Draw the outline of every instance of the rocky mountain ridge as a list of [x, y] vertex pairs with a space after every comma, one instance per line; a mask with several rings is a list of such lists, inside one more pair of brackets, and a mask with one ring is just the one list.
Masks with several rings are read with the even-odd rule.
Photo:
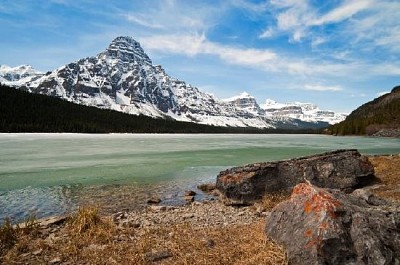
[[[46, 74], [38, 73], [28, 66], [13, 68], [2, 66], [0, 73], [0, 82], [9, 85], [31, 92], [62, 98], [75, 103], [107, 109], [115, 110], [135, 115], [142, 114], [148, 116], [164, 118], [171, 118], [175, 120], [222, 126], [268, 128], [298, 128], [325, 127], [329, 122], [333, 123], [330, 119], [318, 118], [305, 120], [303, 116], [297, 116], [275, 113], [260, 107], [254, 98], [247, 94], [244, 100], [239, 97], [236, 101], [220, 100], [180, 80], [170, 77], [160, 65], [154, 65], [139, 43], [130, 37], [118, 37], [111, 42], [106, 50], [96, 56], [84, 58], [66, 65]], [[19, 69], [22, 74], [17, 74]], [[10, 73], [10, 68], [14, 73]]]

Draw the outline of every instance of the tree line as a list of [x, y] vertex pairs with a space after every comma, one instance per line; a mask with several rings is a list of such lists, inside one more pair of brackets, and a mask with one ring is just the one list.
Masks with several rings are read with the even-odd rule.
[[154, 118], [142, 115], [132, 115], [112, 110], [101, 109], [93, 107], [75, 104], [62, 99], [38, 94], [34, 94], [13, 88], [0, 84], [0, 132], [36, 132], [59, 133], [63, 132], [78, 133], [315, 133], [315, 130], [260, 129], [256, 128], [242, 127], [222, 127], [177, 121], [172, 119], [168, 119]]
[[400, 87], [395, 87], [390, 94], [387, 94], [363, 105], [354, 111], [342, 122], [329, 127], [326, 132], [336, 135], [372, 135], [382, 129], [387, 129], [400, 128]]

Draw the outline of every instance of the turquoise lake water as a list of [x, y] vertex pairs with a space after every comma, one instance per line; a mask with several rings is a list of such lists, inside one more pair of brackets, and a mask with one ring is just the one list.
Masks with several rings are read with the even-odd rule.
[[165, 204], [180, 203], [181, 196], [186, 189], [194, 189], [198, 183], [215, 181], [216, 175], [223, 169], [248, 163], [286, 159], [338, 149], [354, 148], [365, 154], [400, 154], [400, 139], [356, 137], [338, 137], [319, 135], [209, 135], [199, 134], [195, 135], [119, 134], [96, 135], [78, 134], [0, 134], [0, 220], [7, 216], [19, 221], [32, 212], [39, 217], [68, 212], [80, 205], [95, 203], [102, 206], [111, 212], [126, 208], [131, 209], [143, 204], [147, 197], [160, 196]]

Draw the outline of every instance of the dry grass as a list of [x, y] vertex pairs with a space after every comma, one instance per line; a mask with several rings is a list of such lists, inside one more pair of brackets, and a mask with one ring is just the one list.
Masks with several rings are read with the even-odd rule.
[[369, 159], [373, 165], [375, 169], [375, 173], [378, 178], [382, 181], [381, 186], [377, 189], [373, 190], [375, 194], [381, 197], [395, 201], [400, 202], [400, 155], [395, 156], [370, 156]]
[[6, 218], [0, 228], [0, 257], [4, 253], [15, 244], [18, 238], [18, 229], [12, 226], [11, 221], [7, 218]]
[[[6, 264], [44, 264], [54, 259], [71, 264], [207, 264], [287, 264], [286, 255], [282, 247], [266, 239], [264, 232], [264, 222], [260, 221], [249, 225], [237, 225], [220, 228], [207, 229], [194, 227], [188, 224], [182, 224], [171, 226], [159, 226], [151, 228], [118, 228], [108, 219], [100, 218], [96, 209], [92, 207], [88, 209], [83, 208], [71, 218], [67, 225], [51, 236], [27, 234], [19, 237], [16, 243], [6, 254], [0, 262]], [[159, 253], [167, 253], [170, 257], [155, 261]]]
[[290, 198], [290, 193], [288, 192], [284, 193], [273, 193], [264, 195], [263, 199], [261, 200], [260, 204], [263, 208], [265, 211], [269, 211], [273, 209], [277, 204]]
[[39, 228], [37, 222], [36, 216], [31, 214], [27, 217], [22, 225], [12, 225], [12, 224], [9, 218], [5, 218], [0, 228], [0, 257], [15, 245], [19, 243], [19, 239], [26, 235], [31, 235], [36, 236]]
[[[27, 228], [24, 233], [19, 227], [12, 227], [10, 222], [5, 222], [0, 229], [1, 248], [4, 254], [0, 260], [0, 264], [47, 264], [51, 261], [57, 261], [68, 264], [203, 264], [211, 265], [222, 264], [287, 264], [286, 254], [282, 247], [266, 239], [263, 220], [246, 225], [234, 225], [217, 228], [200, 228], [187, 224], [179, 224], [172, 226], [157, 226], [150, 228], [118, 228], [110, 219], [100, 217], [97, 207], [86, 207], [81, 209], [69, 219], [66, 225], [55, 231], [37, 229], [34, 219], [27, 220], [25, 224]], [[377, 177], [381, 179], [383, 185], [374, 191], [377, 195], [400, 202], [400, 156], [381, 156], [369, 158], [374, 166]], [[288, 198], [288, 194], [273, 194], [265, 197], [258, 206], [266, 210], [270, 210], [278, 203]]]

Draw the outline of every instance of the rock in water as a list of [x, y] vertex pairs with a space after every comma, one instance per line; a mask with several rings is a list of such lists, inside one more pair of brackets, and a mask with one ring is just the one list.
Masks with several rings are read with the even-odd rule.
[[228, 204], [251, 204], [256, 200], [260, 199], [267, 193], [273, 193], [285, 191], [291, 189], [296, 185], [302, 182], [307, 181], [319, 187], [349, 190], [367, 185], [375, 179], [374, 174], [374, 169], [367, 157], [362, 155], [356, 150], [339, 150], [311, 156], [288, 160], [251, 164], [240, 167], [236, 167], [220, 172], [218, 176], [216, 185], [218, 190], [225, 196], [225, 202]]
[[290, 199], [276, 206], [266, 220], [266, 235], [286, 247], [290, 264], [380, 264], [384, 265], [395, 264], [400, 264], [400, 207], [390, 204], [382, 199], [373, 199], [373, 195], [357, 192], [350, 194], [346, 194], [338, 190], [331, 190], [319, 188], [309, 184], [301, 183], [294, 188]]

